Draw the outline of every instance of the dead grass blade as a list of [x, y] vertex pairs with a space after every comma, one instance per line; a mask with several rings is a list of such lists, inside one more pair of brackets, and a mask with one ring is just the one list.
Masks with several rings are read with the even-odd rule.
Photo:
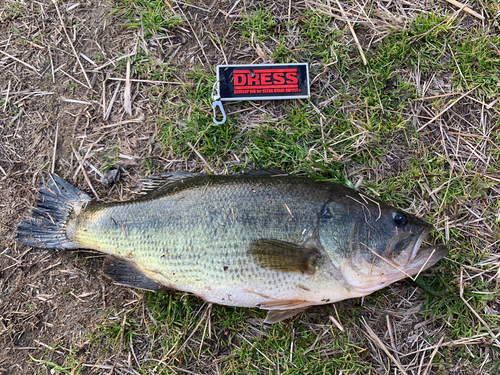
[[435, 347], [431, 355], [425, 370], [424, 369], [423, 375], [427, 375], [428, 374], [434, 358], [438, 351], [443, 341], [445, 336], [443, 335], [436, 346]]
[[364, 65], [368, 64], [366, 57], [353, 27], [351, 23], [348, 19], [346, 15], [342, 5], [339, 0], [336, 0], [336, 1], [341, 12], [343, 16], [346, 20], [346, 22], [353, 37], [356, 44]]
[[11, 85], [11, 80], [9, 80], [5, 101], [3, 108], [3, 112], [5, 113], [9, 98], [10, 89]]
[[448, 2], [456, 6], [473, 16], [481, 20], [482, 20], [486, 19], [481, 15], [474, 11], [466, 4], [461, 3], [455, 0], [445, 0]]
[[76, 158], [80, 165], [80, 167], [84, 176], [85, 180], [97, 199], [100, 200], [99, 196], [98, 195], [93, 187], [87, 174], [84, 167], [82, 159], [78, 152], [72, 144], [71, 143], [71, 147]]
[[127, 60], [127, 66], [125, 83], [124, 96], [124, 109], [126, 113], [130, 116], [132, 115], [131, 98], [131, 92], [130, 71], [130, 60], [131, 59]]
[[0, 53], [4, 54], [6, 56], [18, 62], [34, 71], [39, 77], [43, 76], [41, 74], [36, 68], [29, 64], [9, 54], [4, 51], [0, 50]]
[[56, 154], [57, 150], [57, 146], [59, 130], [59, 123], [57, 123], [56, 126], [56, 130], [54, 142], [54, 146], [52, 162], [51, 173], [54, 173], [55, 167]]
[[386, 354], [401, 372], [404, 375], [408, 375], [404, 368], [402, 366], [397, 360], [389, 351], [385, 345], [375, 333], [371, 328], [366, 321], [364, 317], [361, 318], [362, 323], [366, 330], [368, 334], [367, 336], [371, 341], [375, 343], [377, 347], [378, 347], [386, 353]]
[[112, 110], [114, 103], [116, 100], [121, 84], [119, 81], [118, 83], [113, 94], [113, 96], [109, 104], [105, 114], [104, 119], [106, 121], [108, 120]]
[[196, 149], [190, 142], [187, 142], [187, 144], [200, 159], [211, 172], [215, 174], [216, 173], [215, 171], [205, 159]]
[[72, 42], [72, 41], [67, 32], [66, 27], [58, 6], [57, 4], [57, 0], [52, 0], [53, 3], [55, 7], [64, 32], [73, 52], [78, 63], [87, 82], [88, 86], [87, 87], [92, 90], [92, 86], [90, 81], [88, 77], [82, 64], [78, 54]]
[[445, 113], [457, 103], [469, 94], [479, 87], [477, 86], [463, 94], [458, 98], [456, 100], [452, 101], [452, 103], [447, 106], [430, 120], [419, 128], [418, 127], [418, 132], [422, 131], [422, 130], [435, 121]]

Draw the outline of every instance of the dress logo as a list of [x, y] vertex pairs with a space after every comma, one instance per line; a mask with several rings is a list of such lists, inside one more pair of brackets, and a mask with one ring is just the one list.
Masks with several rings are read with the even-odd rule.
[[271, 64], [249, 65], [239, 65], [217, 66], [217, 72], [218, 92], [222, 101], [235, 100], [262, 100], [309, 98], [309, 85], [308, 66], [304, 63], [298, 64]]
[[263, 69], [241, 70], [234, 70], [234, 92], [237, 96], [239, 94], [284, 93], [293, 93], [302, 92], [298, 85], [298, 73], [296, 68], [290, 69]]

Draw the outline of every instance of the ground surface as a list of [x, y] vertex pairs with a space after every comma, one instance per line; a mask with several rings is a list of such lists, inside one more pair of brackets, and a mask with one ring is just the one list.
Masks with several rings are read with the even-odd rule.
[[[499, 287], [500, 155], [500, 72], [499, 1], [472, 1], [476, 17], [443, 1], [396, 1], [340, 2], [321, 2], [197, 1], [87, 1], [78, 3], [5, 0], [0, 5], [0, 331], [0, 374], [99, 373], [211, 373], [488, 374], [500, 371]], [[409, 281], [399, 282], [366, 298], [310, 309], [293, 319], [269, 327], [262, 325], [263, 311], [207, 305], [195, 297], [177, 293], [146, 294], [114, 285], [102, 275], [102, 258], [98, 253], [43, 250], [23, 246], [15, 241], [15, 225], [27, 217], [36, 200], [37, 180], [41, 172], [53, 170], [72, 184], [104, 201], [128, 198], [137, 178], [151, 173], [179, 170], [231, 173], [253, 168], [279, 167], [289, 172], [321, 175], [348, 183], [428, 220], [436, 226], [431, 242], [448, 242], [451, 254], [422, 276], [431, 289], [449, 291], [443, 296], [434, 295]], [[311, 101], [261, 102], [225, 105], [229, 121], [221, 127], [212, 125], [210, 95], [217, 63], [309, 62], [312, 93]], [[101, 175], [120, 168], [121, 182], [110, 187], [101, 184]], [[368, 63], [365, 67], [347, 20], [352, 24]], [[126, 93], [127, 60], [131, 62], [130, 95]], [[127, 96], [131, 103], [130, 115], [124, 110]]]

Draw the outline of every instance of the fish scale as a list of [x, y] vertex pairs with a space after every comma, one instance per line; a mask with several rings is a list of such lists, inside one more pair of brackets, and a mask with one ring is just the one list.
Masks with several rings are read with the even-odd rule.
[[[147, 274], [156, 273], [162, 284], [194, 293], [210, 300], [209, 292], [219, 290], [244, 288], [252, 280], [258, 281], [260, 286], [252, 289], [257, 293], [267, 295], [278, 293], [285, 295], [302, 276], [295, 274], [284, 275], [257, 266], [247, 251], [251, 241], [261, 238], [269, 238], [296, 243], [304, 242], [303, 230], [314, 226], [317, 219], [318, 202], [307, 202], [318, 195], [316, 191], [304, 194], [304, 186], [290, 184], [285, 177], [277, 178], [265, 189], [257, 187], [256, 176], [249, 176], [248, 181], [226, 186], [226, 181], [234, 182], [231, 178], [220, 178], [209, 185], [201, 181], [197, 187], [189, 186], [169, 189], [160, 199], [139, 201], [133, 204], [127, 202], [89, 207], [88, 213], [83, 213], [71, 241], [83, 248], [89, 247], [130, 261]], [[329, 195], [326, 189], [321, 200], [326, 201]], [[230, 294], [219, 291], [219, 295]], [[248, 305], [244, 300], [241, 304]]]
[[[291, 315], [284, 310], [294, 311], [311, 305], [327, 303], [368, 294], [407, 275], [390, 264], [394, 263], [414, 274], [418, 272], [417, 266], [428, 267], [443, 256], [443, 251], [434, 249], [424, 265], [422, 256], [430, 253], [427, 248], [415, 259], [409, 259], [430, 229], [429, 224], [371, 198], [367, 200], [352, 189], [328, 182], [288, 175], [255, 174], [218, 176], [182, 173], [151, 178], [147, 195], [131, 201], [99, 204], [57, 176], [51, 174], [47, 180], [48, 189], [42, 189], [40, 201], [46, 201], [31, 218], [18, 225], [18, 240], [32, 246], [63, 248], [89, 248], [108, 254], [116, 261], [105, 271], [119, 283], [145, 289], [172, 288], [193, 293], [210, 302], [235, 306], [258, 307], [271, 310], [266, 322], [278, 321]], [[402, 215], [409, 222], [402, 226], [394, 222], [396, 214]], [[392, 251], [398, 243], [405, 249], [393, 259]], [[58, 223], [50, 222], [46, 217], [58, 217]], [[378, 258], [392, 259], [386, 263]]]

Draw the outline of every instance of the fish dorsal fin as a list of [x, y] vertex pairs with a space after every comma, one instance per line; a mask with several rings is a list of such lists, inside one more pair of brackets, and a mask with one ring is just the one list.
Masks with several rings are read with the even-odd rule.
[[153, 175], [139, 180], [137, 188], [134, 189], [134, 191], [142, 195], [151, 193], [156, 191], [161, 190], [165, 187], [170, 185], [178, 181], [194, 177], [206, 175], [202, 173], [186, 172], [181, 171], [177, 171], [173, 173], [166, 173], [158, 175]]
[[[203, 173], [177, 171], [173, 173], [165, 173], [157, 175], [152, 175], [146, 178], [140, 179], [137, 187], [133, 190], [137, 193], [143, 195], [154, 193], [161, 191], [173, 184], [183, 180], [187, 180], [194, 177], [209, 176]], [[278, 169], [260, 169], [241, 173], [244, 175], [257, 176], [280, 176], [289, 175], [285, 172]]]
[[283, 171], [284, 170], [270, 168], [268, 169], [261, 169], [246, 171], [241, 174], [243, 174], [247, 175], [264, 176], [279, 176], [288, 175], [288, 173]]
[[264, 321], [264, 323], [271, 324], [273, 324], [284, 320], [292, 317], [300, 313], [306, 309], [305, 307], [303, 308], [292, 309], [286, 310], [269, 310], [266, 317]]
[[315, 273], [323, 258], [317, 249], [310, 248], [284, 241], [272, 239], [259, 239], [251, 243], [247, 251], [260, 266], [274, 271], [289, 272], [297, 272], [311, 275]]
[[116, 258], [107, 258], [104, 264], [104, 273], [116, 283], [122, 285], [145, 290], [154, 291], [164, 289], [168, 289], [147, 277], [133, 265], [129, 262], [120, 260]]

